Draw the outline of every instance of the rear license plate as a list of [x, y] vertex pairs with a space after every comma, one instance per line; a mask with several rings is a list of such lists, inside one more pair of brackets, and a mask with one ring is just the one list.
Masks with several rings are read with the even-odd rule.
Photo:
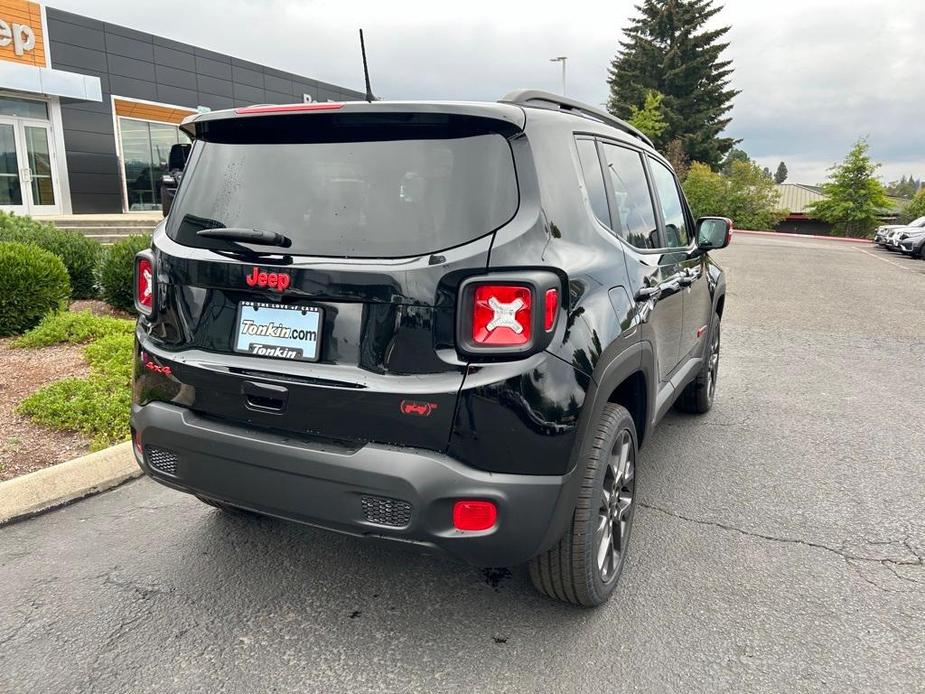
[[320, 308], [309, 306], [267, 304], [242, 301], [239, 307], [235, 345], [235, 351], [264, 357], [308, 361], [317, 361], [320, 355], [322, 312]]

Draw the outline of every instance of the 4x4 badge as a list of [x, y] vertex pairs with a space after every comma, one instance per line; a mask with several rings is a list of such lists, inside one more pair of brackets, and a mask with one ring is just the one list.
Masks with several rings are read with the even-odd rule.
[[291, 285], [291, 277], [285, 273], [268, 273], [260, 270], [254, 266], [250, 275], [246, 276], [245, 280], [248, 285], [254, 287], [268, 287], [277, 291], [282, 292]]

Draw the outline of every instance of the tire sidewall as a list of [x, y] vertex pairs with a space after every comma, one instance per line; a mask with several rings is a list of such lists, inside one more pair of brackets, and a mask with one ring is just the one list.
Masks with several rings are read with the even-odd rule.
[[609, 461], [609, 455], [620, 433], [625, 429], [629, 431], [633, 449], [634, 473], [634, 485], [638, 480], [638, 445], [634, 421], [628, 411], [620, 406], [609, 406], [617, 411], [617, 424], [610, 429], [605, 445], [595, 451], [588, 463], [596, 465], [593, 492], [590, 498], [589, 518], [584, 521], [584, 531], [592, 539], [585, 547], [585, 565], [591, 568], [588, 587], [594, 604], [600, 604], [606, 601], [618, 583], [626, 562], [627, 551], [631, 542], [632, 529], [637, 502], [637, 486], [633, 492], [633, 502], [629, 510], [627, 529], [623, 551], [620, 558], [620, 564], [608, 582], [602, 580], [597, 564], [594, 537], [600, 504], [602, 499], [602, 488]]

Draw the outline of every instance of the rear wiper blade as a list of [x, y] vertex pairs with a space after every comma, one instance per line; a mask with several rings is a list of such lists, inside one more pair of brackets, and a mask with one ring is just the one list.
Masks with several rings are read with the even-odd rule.
[[205, 229], [197, 231], [197, 236], [224, 240], [249, 243], [257, 245], [277, 246], [287, 248], [291, 246], [292, 242], [290, 238], [276, 232], [245, 228], [228, 228], [223, 227]]

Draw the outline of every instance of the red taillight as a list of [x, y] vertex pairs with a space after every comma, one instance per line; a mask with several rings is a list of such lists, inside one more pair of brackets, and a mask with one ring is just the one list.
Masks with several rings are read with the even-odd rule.
[[325, 102], [316, 102], [318, 103], [271, 105], [263, 105], [244, 107], [235, 109], [235, 113], [240, 115], [253, 114], [282, 113], [316, 111], [336, 110], [343, 107], [343, 103]]
[[546, 290], [545, 299], [545, 312], [544, 327], [547, 332], [553, 329], [558, 308], [558, 290], [553, 288]]
[[153, 259], [149, 252], [144, 251], [135, 256], [134, 291], [134, 303], [137, 311], [148, 317], [153, 311], [156, 280], [154, 270]]
[[532, 294], [529, 287], [517, 285], [484, 284], [476, 287], [474, 293], [472, 324], [472, 339], [475, 344], [482, 345], [507, 347], [528, 344], [531, 339]]
[[136, 453], [139, 457], [143, 457], [143, 448], [140, 435], [138, 432], [133, 430], [132, 435], [133, 446]]
[[481, 531], [490, 529], [495, 525], [497, 518], [497, 507], [492, 501], [470, 500], [459, 500], [454, 504], [453, 513], [453, 525], [457, 530], [468, 531]]

